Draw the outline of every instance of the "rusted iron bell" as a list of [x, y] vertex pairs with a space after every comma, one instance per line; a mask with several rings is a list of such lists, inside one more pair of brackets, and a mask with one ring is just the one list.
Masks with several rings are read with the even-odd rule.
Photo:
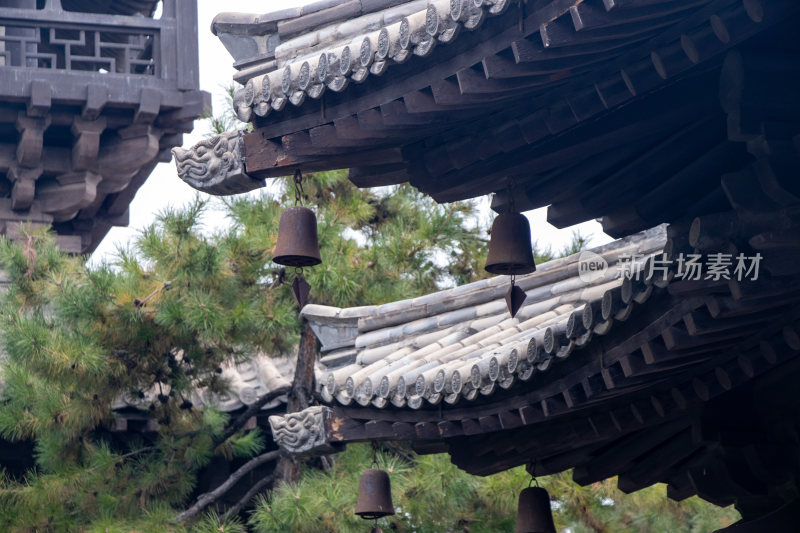
[[530, 226], [528, 219], [523, 215], [510, 210], [497, 216], [492, 224], [489, 250], [485, 270], [493, 274], [503, 274], [511, 276], [511, 283], [506, 298], [507, 307], [514, 318], [526, 299], [525, 291], [515, 285], [515, 276], [519, 274], [527, 274], [535, 271], [535, 266], [532, 249]]
[[360, 478], [358, 498], [355, 513], [364, 519], [376, 519], [395, 514], [395, 510], [392, 501], [389, 475], [386, 471], [379, 469], [368, 469], [362, 473]]
[[485, 269], [488, 273], [511, 275], [527, 274], [535, 271], [535, 266], [532, 249], [530, 226], [528, 219], [522, 213], [510, 212], [505, 212], [498, 215], [493, 222], [491, 230], [489, 250]]
[[277, 242], [273, 256], [273, 261], [279, 264], [292, 267], [306, 267], [318, 265], [322, 262], [318, 242], [316, 217], [313, 211], [306, 207], [296, 205], [287, 208], [282, 214], [280, 221]]
[[537, 486], [525, 488], [520, 494], [518, 505], [518, 515], [516, 526], [515, 533], [556, 533], [556, 529], [554, 523], [551, 508], [549, 495], [545, 489]]

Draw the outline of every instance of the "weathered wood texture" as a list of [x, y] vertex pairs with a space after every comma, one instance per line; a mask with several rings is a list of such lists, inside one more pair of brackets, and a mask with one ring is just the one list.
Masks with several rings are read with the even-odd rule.
[[[538, 324], [524, 320], [494, 319], [480, 313], [500, 299], [490, 280], [405, 302], [353, 309], [308, 308], [308, 319], [330, 327], [346, 322], [355, 353], [347, 360], [333, 351], [322, 360], [332, 363], [322, 396], [337, 404], [338, 431], [328, 441], [337, 444], [375, 439], [415, 441], [425, 450], [447, 449], [456, 465], [478, 475], [526, 464], [539, 475], [575, 468], [575, 479], [583, 484], [618, 475], [620, 488], [628, 493], [659, 482], [668, 483], [668, 495], [679, 500], [695, 494], [720, 506], [735, 503], [746, 520], [756, 519], [794, 499], [798, 485], [791, 472], [798, 465], [793, 440], [800, 414], [793, 384], [800, 375], [800, 272], [779, 256], [771, 266], [769, 252], [800, 249], [795, 229], [800, 223], [800, 201], [787, 193], [782, 202], [760, 203], [761, 209], [731, 209], [737, 198], [733, 194], [727, 211], [701, 216], [668, 229], [673, 254], [684, 246], [708, 259], [719, 253], [762, 254], [758, 279], [719, 278], [682, 279], [676, 263], [660, 269], [667, 255], [649, 255], [640, 278], [596, 286], [565, 275], [574, 259], [564, 259], [524, 278]], [[798, 148], [766, 136], [773, 158], [785, 156], [782, 169], [800, 171], [800, 158], [787, 157]], [[747, 189], [765, 197], [775, 181], [754, 179]], [[582, 296], [574, 303], [551, 299], [557, 292], [566, 296], [580, 287]], [[793, 487], [783, 494], [767, 488], [779, 486]], [[621, 242], [616, 252], [632, 251]]]
[[[170, 160], [169, 148], [182, 142], [182, 134], [192, 130], [192, 122], [209, 107], [209, 95], [198, 90], [196, 29], [196, 3], [192, 0], [165, 1], [163, 17], [152, 19], [155, 2], [144, 1], [99, 3], [88, 0], [49, 4], [46, 9], [5, 8], [0, 15], [0, 26], [15, 29], [5, 34], [6, 52], [0, 65], [0, 131], [0, 197], [10, 200], [0, 208], [0, 224], [11, 227], [22, 221], [52, 225], [59, 235], [68, 240], [67, 252], [91, 253], [111, 226], [128, 224], [127, 205], [157, 163]], [[80, 30], [80, 39], [67, 38], [67, 31]], [[86, 52], [85, 40], [94, 42], [92, 52]]]
[[[746, 55], [771, 57], [761, 69], [791, 81], [796, 44], [790, 38], [799, 13], [796, 2], [776, 0], [666, 2], [619, 2], [556, 0], [507, 9], [506, 2], [486, 2], [478, 9], [468, 2], [407, 3], [366, 13], [338, 34], [341, 18], [286, 43], [272, 71], [251, 78], [236, 98], [240, 118], [253, 122], [257, 129], [244, 141], [255, 157], [245, 162], [248, 175], [258, 178], [284, 175], [299, 167], [315, 170], [348, 168], [359, 187], [409, 182], [440, 201], [452, 201], [499, 192], [492, 206], [499, 211], [506, 208], [504, 192], [510, 181], [526, 193], [517, 200], [517, 208], [528, 209], [552, 204], [549, 220], [560, 227], [602, 216], [606, 232], [619, 237], [659, 224], [727, 207], [718, 179], [739, 169], [749, 155], [739, 142], [746, 139], [754, 145], [761, 111], [747, 104], [734, 114], [723, 108], [758, 96], [758, 84], [739, 84], [752, 96], [727, 96], [721, 110], [716, 89], [721, 59], [731, 47]], [[793, 116], [793, 80], [774, 103]], [[301, 21], [333, 7], [327, 5], [318, 11], [285, 15]], [[768, 128], [781, 128], [773, 116]], [[769, 41], [751, 38], [769, 33]]]
[[[289, 70], [288, 91], [276, 112], [259, 116], [251, 144], [261, 154], [252, 167], [267, 176], [303, 163], [318, 168], [353, 163], [364, 153], [400, 154], [400, 160], [369, 161], [350, 171], [359, 184], [410, 182], [440, 200], [455, 200], [507, 188], [507, 177], [525, 192], [524, 208], [551, 204], [550, 219], [563, 226], [601, 215], [607, 232], [626, 236], [661, 222], [672, 222], [658, 247], [642, 246], [644, 276], [630, 280], [580, 280], [576, 257], [544, 265], [535, 274], [520, 279], [529, 297], [517, 320], [504, 315], [503, 280], [489, 280], [405, 302], [344, 310], [309, 306], [304, 313], [328, 348], [322, 359], [329, 369], [320, 392], [332, 406], [337, 431], [326, 434], [329, 445], [373, 439], [413, 441], [422, 451], [448, 451], [456, 465], [484, 475], [523, 464], [539, 475], [574, 468], [576, 480], [587, 483], [617, 474], [621, 490], [632, 491], [663, 481], [673, 499], [696, 495], [721, 505], [735, 503], [747, 521], [763, 517], [798, 497], [796, 440], [800, 408], [794, 389], [800, 373], [800, 268], [798, 264], [800, 216], [800, 115], [797, 111], [797, 3], [779, 1], [684, 2], [587, 0], [583, 2], [542, 2], [512, 19], [512, 10], [485, 19], [483, 26], [433, 50], [422, 32], [409, 34], [408, 49], [419, 54], [350, 86], [342, 81], [361, 67], [349, 65], [318, 104], [297, 95], [302, 63]], [[728, 254], [734, 267], [738, 254], [761, 258], [758, 280], [705, 276], [687, 280], [681, 262], [689, 254]], [[638, 249], [622, 240], [602, 253], [615, 271], [622, 252]], [[470, 56], [479, 37], [486, 42], [479, 61]], [[546, 12], [549, 17], [532, 28], [525, 24]], [[504, 210], [508, 196], [498, 195], [493, 206]], [[376, 55], [367, 53], [365, 61], [372, 69]]]

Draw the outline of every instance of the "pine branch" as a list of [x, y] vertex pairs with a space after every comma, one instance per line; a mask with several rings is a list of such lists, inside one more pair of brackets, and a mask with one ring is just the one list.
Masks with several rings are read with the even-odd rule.
[[154, 450], [156, 449], [156, 446], [148, 446], [123, 454], [117, 459], [121, 460]]
[[390, 441], [382, 442], [382, 446], [394, 455], [402, 459], [406, 462], [411, 465], [415, 465], [417, 462], [415, 458], [410, 454], [405, 451], [401, 448]]
[[276, 450], [259, 455], [250, 460], [230, 475], [227, 480], [215, 489], [207, 493], [201, 494], [190, 508], [176, 515], [173, 520], [177, 522], [182, 522], [196, 515], [209, 505], [217, 500], [229, 491], [232, 487], [236, 485], [241, 478], [254, 469], [270, 461], [277, 459], [280, 455], [280, 451]]
[[225, 523], [229, 518], [238, 514], [240, 510], [266, 486], [274, 480], [275, 474], [264, 477], [254, 484], [236, 504], [227, 509], [221, 517], [221, 522]]
[[406, 256], [410, 258], [414, 257], [430, 246], [436, 246], [444, 228], [451, 218], [454, 211], [454, 206], [451, 204], [444, 220], [434, 229], [432, 234], [416, 245], [411, 247], [411, 249], [407, 252]]
[[287, 413], [300, 411], [309, 407], [312, 393], [315, 389], [314, 383], [315, 379], [315, 363], [318, 358], [318, 340], [309, 322], [303, 318], [302, 332], [299, 346], [294, 378], [292, 383], [287, 405]]
[[430, 242], [435, 244], [437, 242], [439, 237], [443, 230], [450, 220], [454, 212], [456, 204], [450, 204], [447, 214], [444, 220], [436, 229], [430, 241]]
[[260, 397], [232, 422], [228, 425], [220, 436], [214, 439], [214, 444], [218, 445], [224, 442], [240, 430], [247, 422], [251, 417], [256, 415], [264, 405], [280, 396], [289, 392], [290, 386], [284, 386], [269, 392]]
[[171, 287], [171, 281], [166, 281], [159, 287], [152, 291], [149, 295], [142, 299], [136, 298], [133, 301], [134, 306], [138, 308], [144, 307], [151, 299], [160, 293], [164, 290], [169, 290]]

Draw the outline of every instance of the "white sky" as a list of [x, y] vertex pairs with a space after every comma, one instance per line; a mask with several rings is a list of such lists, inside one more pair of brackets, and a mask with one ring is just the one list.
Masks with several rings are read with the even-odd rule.
[[[307, 4], [311, 0], [227, 0], [223, 1], [198, 0], [198, 34], [200, 65], [200, 88], [214, 94], [214, 108], [221, 109], [224, 105], [222, 94], [223, 87], [229, 84], [235, 71], [232, 66], [233, 60], [219, 40], [210, 31], [211, 20], [221, 11], [233, 12], [264, 13], [295, 5]], [[142, 228], [152, 222], [156, 213], [168, 206], [181, 206], [191, 201], [197, 192], [177, 177], [174, 163], [160, 163], [145, 184], [139, 190], [130, 207], [130, 226], [126, 228], [113, 227], [92, 256], [93, 263], [113, 255], [118, 245], [124, 246]], [[611, 241], [609, 237], [602, 233], [602, 227], [594, 221], [581, 224], [572, 228], [560, 230], [546, 223], [546, 209], [538, 209], [525, 213], [531, 221], [533, 237], [540, 245], [558, 250], [570, 241], [572, 229], [579, 229], [583, 235], [592, 235], [591, 245], [599, 245]], [[192, 146], [207, 133], [208, 129], [204, 121], [197, 121], [194, 132], [184, 136], [184, 147]], [[225, 224], [224, 216], [212, 213], [205, 219], [206, 229], [212, 229]], [[487, 220], [491, 215], [487, 200], [484, 204]]]

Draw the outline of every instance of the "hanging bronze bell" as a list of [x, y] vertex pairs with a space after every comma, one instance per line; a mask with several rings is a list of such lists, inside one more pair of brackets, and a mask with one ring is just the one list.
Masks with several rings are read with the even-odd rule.
[[301, 206], [291, 206], [283, 212], [280, 221], [277, 242], [273, 255], [273, 261], [278, 264], [293, 267], [307, 267], [321, 264], [321, 259], [318, 241], [316, 216], [311, 209]]
[[532, 249], [530, 225], [528, 220], [522, 213], [506, 212], [498, 215], [492, 224], [489, 248], [485, 270], [490, 273], [495, 274], [514, 275], [527, 274], [535, 271], [535, 266]]
[[516, 526], [515, 533], [556, 533], [556, 529], [554, 523], [551, 508], [550, 499], [547, 491], [543, 488], [537, 486], [525, 488], [520, 494], [518, 505], [518, 515]]
[[362, 473], [360, 478], [358, 498], [355, 513], [364, 519], [376, 519], [395, 514], [395, 510], [392, 501], [389, 475], [386, 471], [379, 469], [368, 469]]

